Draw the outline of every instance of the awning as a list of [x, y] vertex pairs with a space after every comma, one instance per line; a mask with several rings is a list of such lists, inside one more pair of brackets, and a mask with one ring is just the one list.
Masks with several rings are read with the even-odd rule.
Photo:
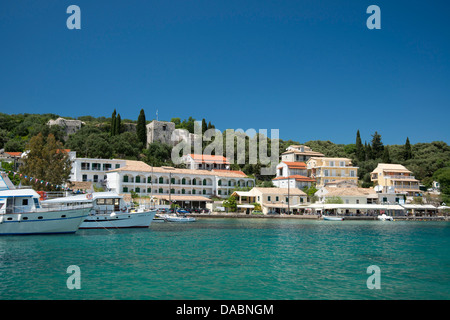
[[306, 208], [319, 209], [323, 210], [332, 209], [352, 209], [363, 210], [361, 209], [368, 210], [404, 210], [403, 206], [397, 205], [391, 205], [371, 204], [311, 204], [304, 207]]
[[247, 208], [254, 209], [255, 206], [250, 204], [240, 204], [242, 205], [237, 205], [238, 208]]

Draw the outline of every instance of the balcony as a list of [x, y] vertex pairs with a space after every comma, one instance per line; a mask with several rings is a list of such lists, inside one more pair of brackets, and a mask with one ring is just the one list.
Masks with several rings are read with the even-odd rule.
[[397, 175], [385, 175], [384, 177], [388, 179], [392, 179], [405, 180], [415, 180], [415, 176], [411, 176]]

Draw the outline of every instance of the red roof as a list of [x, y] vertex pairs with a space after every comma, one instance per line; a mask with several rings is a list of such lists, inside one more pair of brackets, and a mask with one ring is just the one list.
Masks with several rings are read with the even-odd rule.
[[195, 162], [210, 163], [230, 164], [230, 163], [226, 157], [217, 155], [213, 155], [193, 154], [189, 154], [189, 155]]
[[22, 152], [4, 152], [7, 154], [11, 156], [12, 157], [20, 157], [22, 154]]
[[312, 178], [303, 176], [301, 175], [290, 175], [292, 176], [284, 177], [283, 176], [272, 179], [273, 180], [285, 180], [289, 178], [290, 179], [295, 179], [296, 181], [311, 182], [315, 182], [316, 180]]
[[292, 162], [282, 161], [291, 169], [302, 169], [306, 170], [307, 168], [306, 163], [304, 162]]

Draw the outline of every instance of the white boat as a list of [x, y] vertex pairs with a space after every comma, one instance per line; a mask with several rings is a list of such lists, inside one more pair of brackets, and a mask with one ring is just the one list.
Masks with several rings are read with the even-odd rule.
[[156, 209], [149, 209], [143, 206], [139, 206], [138, 208], [134, 208], [126, 204], [123, 197], [113, 192], [96, 192], [92, 193], [43, 201], [46, 205], [59, 204], [64, 204], [68, 206], [80, 203], [92, 203], [92, 208], [90, 213], [80, 225], [80, 229], [97, 229], [120, 228], [147, 228], [151, 225], [156, 213]]
[[378, 215], [377, 218], [378, 220], [385, 221], [393, 221], [393, 217], [391, 216], [389, 216], [383, 213], [382, 215]]
[[341, 221], [345, 219], [342, 217], [337, 217], [327, 216], [323, 216], [323, 220], [334, 221]]
[[188, 217], [184, 215], [183, 216], [177, 215], [173, 215], [165, 214], [167, 215], [163, 215], [164, 219], [168, 222], [195, 222], [197, 218], [193, 217]]
[[0, 235], [17, 235], [42, 234], [75, 233], [83, 221], [88, 215], [92, 206], [88, 204], [84, 204], [76, 206], [66, 207], [57, 206], [50, 208], [43, 208], [40, 201], [40, 195], [35, 191], [31, 189], [9, 189], [0, 191]]

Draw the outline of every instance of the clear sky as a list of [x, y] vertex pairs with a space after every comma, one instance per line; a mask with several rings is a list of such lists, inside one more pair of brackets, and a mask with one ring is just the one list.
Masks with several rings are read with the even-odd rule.
[[[110, 117], [114, 107], [122, 117], [136, 120], [141, 108], [145, 110], [147, 119], [153, 119], [158, 108], [160, 120], [169, 120], [174, 117], [204, 119], [212, 122], [219, 129], [280, 129], [280, 138], [304, 142], [317, 139], [343, 143], [354, 143], [357, 128], [361, 131], [362, 139], [369, 141], [376, 130], [380, 133], [385, 144], [403, 144], [408, 135], [412, 143], [440, 140], [450, 143], [450, 1], [356, 0], [303, 1], [229, 0], [90, 1], [78, 0], [27, 1], [1, 0], [0, 8], [0, 113], [54, 113], [64, 116], [76, 117], [86, 115]], [[369, 30], [366, 26], [367, 6], [377, 4], [381, 10], [381, 30]], [[66, 8], [73, 3], [81, 8], [81, 30], [68, 30]]]

